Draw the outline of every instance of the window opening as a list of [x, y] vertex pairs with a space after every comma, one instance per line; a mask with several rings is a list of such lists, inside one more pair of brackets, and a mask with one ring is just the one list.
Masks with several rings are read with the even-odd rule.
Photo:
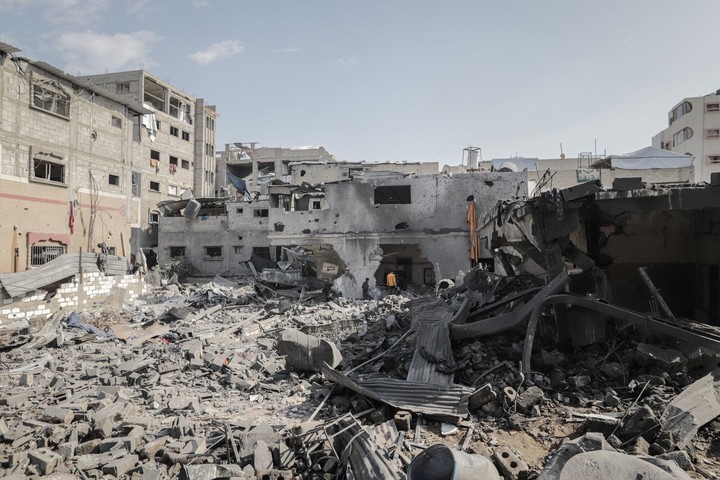
[[375, 188], [374, 195], [374, 202], [376, 205], [383, 204], [411, 204], [411, 188], [408, 184], [407, 186], [380, 186]]

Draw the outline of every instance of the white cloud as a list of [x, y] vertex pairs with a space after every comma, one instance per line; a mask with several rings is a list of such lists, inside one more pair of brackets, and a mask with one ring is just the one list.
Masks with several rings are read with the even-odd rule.
[[343, 58], [336, 61], [337, 64], [342, 67], [349, 70], [350, 69], [354, 68], [358, 65], [359, 61], [355, 58]]
[[19, 15], [25, 15], [28, 10], [35, 9], [41, 11], [40, 16], [47, 22], [71, 28], [90, 25], [99, 19], [100, 13], [107, 9], [110, 4], [109, 0], [0, 0], [0, 11], [10, 11]]
[[293, 48], [288, 48], [278, 49], [274, 50], [274, 53], [287, 53], [289, 54], [294, 53], [298, 53], [302, 51], [302, 49], [298, 47], [291, 47]]
[[212, 45], [202, 50], [197, 51], [189, 55], [188, 58], [200, 64], [208, 64], [221, 58], [225, 58], [243, 52], [245, 47], [236, 40], [227, 40]]
[[150, 54], [151, 47], [163, 39], [150, 31], [140, 31], [128, 34], [118, 34], [112, 35], [88, 31], [86, 32], [71, 32], [59, 35], [55, 39], [52, 48], [58, 52], [65, 61], [64, 70], [71, 74], [79, 72], [83, 74], [102, 73], [106, 68], [110, 71], [116, 71], [129, 68], [136, 69], [141, 62], [147, 68], [153, 64]]

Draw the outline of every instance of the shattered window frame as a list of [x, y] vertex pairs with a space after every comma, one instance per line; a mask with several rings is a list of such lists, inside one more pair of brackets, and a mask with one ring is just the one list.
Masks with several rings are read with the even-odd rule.
[[376, 186], [374, 189], [374, 205], [389, 205], [412, 204], [411, 185], [389, 185], [387, 186]]
[[58, 160], [62, 159], [52, 156], [53, 160], [49, 160], [43, 155], [39, 154], [31, 157], [30, 180], [32, 181], [67, 187], [66, 164]]
[[258, 208], [253, 210], [253, 217], [256, 218], [265, 218], [269, 217], [269, 209]]
[[71, 96], [56, 82], [52, 81], [32, 81], [31, 103], [31, 107], [68, 120], [70, 119]]
[[159, 224], [160, 214], [161, 213], [157, 210], [153, 210], [149, 212], [148, 224], [155, 225]]
[[205, 254], [204, 256], [205, 260], [219, 260], [223, 258], [222, 246], [203, 246]]

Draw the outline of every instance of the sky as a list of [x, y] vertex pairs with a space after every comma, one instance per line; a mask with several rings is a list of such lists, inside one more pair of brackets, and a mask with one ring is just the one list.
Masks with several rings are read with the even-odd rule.
[[705, 95], [720, 89], [720, 64], [717, 60], [717, 24], [720, 19], [720, 0], [545, 0], [444, 0], [151, 0], [0, 0], [0, 40], [21, 49], [20, 56], [48, 63], [74, 75], [143, 69], [218, 108], [217, 151], [232, 142], [255, 142], [266, 147], [322, 146], [343, 161], [437, 161], [440, 166], [461, 164], [464, 147], [478, 146], [484, 160], [514, 156], [558, 158], [562, 150], [570, 158], [581, 152], [623, 154], [651, 145], [651, 138], [667, 126], [668, 111], [685, 97]]

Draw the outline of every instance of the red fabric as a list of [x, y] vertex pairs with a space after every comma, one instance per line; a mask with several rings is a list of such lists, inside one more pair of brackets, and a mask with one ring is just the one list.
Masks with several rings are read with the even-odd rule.
[[75, 233], [74, 232], [74, 226], [75, 222], [74, 221], [74, 207], [73, 202], [70, 202], [70, 210], [69, 225], [71, 234]]

